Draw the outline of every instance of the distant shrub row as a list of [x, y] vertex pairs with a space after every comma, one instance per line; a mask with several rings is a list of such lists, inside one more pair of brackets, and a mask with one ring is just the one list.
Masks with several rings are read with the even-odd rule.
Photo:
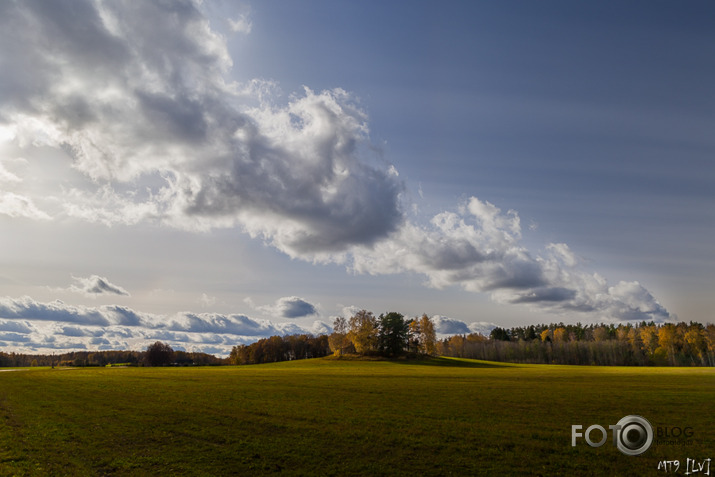
[[80, 351], [68, 352], [55, 355], [36, 355], [0, 352], [0, 367], [62, 366], [82, 367], [91, 366], [123, 365], [128, 366], [148, 366], [157, 365], [198, 366], [227, 364], [226, 360], [206, 353], [175, 351], [169, 347], [170, 353], [168, 359], [159, 363], [154, 363], [150, 361], [149, 349], [145, 351]]

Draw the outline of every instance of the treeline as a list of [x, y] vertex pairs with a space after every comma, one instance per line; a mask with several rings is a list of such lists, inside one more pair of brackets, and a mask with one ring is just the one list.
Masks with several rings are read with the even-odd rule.
[[0, 367], [61, 366], [103, 366], [120, 364], [130, 366], [244, 365], [323, 357], [332, 354], [338, 357], [349, 354], [395, 357], [407, 354], [415, 356], [436, 355], [518, 363], [579, 365], [664, 366], [715, 366], [715, 325], [695, 323], [661, 324], [650, 323], [610, 325], [598, 324], [545, 324], [508, 328], [494, 328], [488, 337], [481, 334], [457, 335], [437, 341], [434, 323], [427, 315], [409, 320], [399, 313], [391, 312], [375, 317], [371, 311], [361, 310], [348, 319], [341, 317], [334, 320], [332, 334], [315, 336], [308, 334], [269, 337], [251, 344], [234, 346], [228, 358], [221, 358], [205, 353], [174, 351], [168, 344], [156, 342], [143, 351], [76, 351], [53, 355], [38, 355], [0, 352]]
[[660, 324], [642, 322], [635, 325], [586, 325], [578, 324], [574, 325], [554, 324], [509, 328], [495, 328], [488, 337], [479, 334], [457, 335], [438, 342], [438, 351], [441, 355], [466, 358], [520, 363], [583, 365], [663, 366], [715, 366], [715, 324], [705, 326], [699, 323]]
[[331, 351], [328, 345], [328, 335], [315, 336], [307, 334], [302, 335], [274, 336], [260, 340], [254, 343], [247, 345], [234, 346], [228, 358], [228, 363], [237, 365], [270, 363], [274, 362], [323, 357], [329, 355]]
[[226, 359], [221, 358], [205, 353], [178, 351], [171, 350], [169, 362], [155, 363], [150, 360], [150, 347], [145, 351], [82, 351], [68, 352], [55, 355], [41, 355], [0, 352], [0, 367], [63, 366], [79, 367], [116, 365], [137, 366], [169, 365], [184, 366], [199, 366], [228, 364]]

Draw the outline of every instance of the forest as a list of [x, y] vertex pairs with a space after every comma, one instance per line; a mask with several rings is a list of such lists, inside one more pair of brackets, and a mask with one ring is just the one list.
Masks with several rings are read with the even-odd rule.
[[715, 366], [715, 324], [686, 323], [592, 324], [543, 324], [509, 328], [494, 328], [488, 336], [474, 333], [438, 339], [433, 321], [426, 315], [409, 319], [400, 313], [390, 312], [376, 316], [370, 311], [360, 310], [348, 319], [341, 317], [334, 319], [332, 334], [315, 336], [309, 334], [277, 336], [261, 339], [253, 343], [235, 345], [226, 359], [199, 352], [174, 351], [168, 343], [156, 342], [143, 351], [78, 351], [52, 355], [35, 355], [0, 352], [0, 367], [45, 366], [105, 366], [109, 365], [152, 366], [247, 365], [329, 356], [369, 356], [385, 358], [443, 356], [516, 363], [545, 364], [625, 366]]
[[624, 366], [715, 366], [715, 324], [705, 325], [693, 322], [668, 323], [660, 324], [642, 322], [638, 324], [606, 324], [574, 325], [556, 324], [519, 327], [509, 329], [497, 328], [492, 330], [489, 337], [478, 334], [453, 336], [440, 342], [438, 348], [440, 355], [517, 363]]

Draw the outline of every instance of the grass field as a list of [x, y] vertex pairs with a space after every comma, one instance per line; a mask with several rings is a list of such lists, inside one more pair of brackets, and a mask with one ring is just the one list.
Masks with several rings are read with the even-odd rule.
[[[704, 368], [619, 368], [530, 365], [521, 366], [442, 358], [426, 362], [346, 361], [323, 359], [240, 367], [35, 369], [0, 373], [0, 475], [252, 475], [279, 472], [296, 475], [666, 475], [658, 466], [660, 460], [680, 460], [679, 474], [685, 475], [686, 459], [715, 459], [715, 371]], [[571, 424], [607, 426], [630, 414], [644, 415], [654, 427], [692, 427], [691, 446], [655, 444], [641, 456], [625, 456], [614, 447], [610, 438], [604, 446], [594, 449], [581, 440], [575, 448], [571, 446]]]

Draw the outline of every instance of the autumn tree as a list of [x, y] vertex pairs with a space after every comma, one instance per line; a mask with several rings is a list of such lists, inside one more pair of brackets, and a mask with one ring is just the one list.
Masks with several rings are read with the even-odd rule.
[[607, 327], [602, 325], [594, 328], [592, 333], [593, 335], [593, 340], [596, 342], [600, 342], [605, 341], [609, 339], [609, 332]]
[[640, 327], [640, 337], [642, 345], [644, 351], [648, 357], [652, 357], [658, 347], [658, 331], [656, 325], [646, 325]]
[[333, 327], [333, 331], [328, 338], [330, 350], [334, 353], [335, 356], [340, 356], [350, 351], [352, 344], [348, 336], [348, 321], [343, 317], [338, 317], [334, 320]]
[[436, 333], [434, 324], [430, 318], [425, 314], [423, 314], [419, 321], [419, 351], [424, 354], [432, 356], [436, 354]]
[[409, 352], [414, 353], [420, 352], [419, 351], [421, 343], [420, 333], [421, 335], [420, 326], [420, 322], [416, 317], [408, 321], [408, 342], [407, 344]]
[[688, 352], [693, 358], [697, 358], [702, 364], [707, 364], [707, 345], [705, 337], [705, 330], [703, 325], [691, 323], [691, 324], [684, 333], [684, 344], [688, 347]]
[[462, 358], [465, 357], [465, 350], [466, 338], [459, 335], [455, 335], [446, 340], [445, 347], [446, 354], [450, 356], [454, 356]]
[[348, 337], [352, 343], [357, 353], [362, 354], [368, 354], [375, 351], [377, 347], [378, 325], [377, 320], [372, 313], [366, 310], [361, 310], [349, 319], [349, 326]]
[[553, 330], [553, 341], [559, 343], [560, 343], [564, 342], [568, 340], [567, 331], [564, 327], [558, 327]]
[[629, 331], [633, 328], [629, 325], [627, 326], [619, 325], [616, 330], [616, 339], [620, 342], [628, 342], [629, 338]]
[[663, 324], [658, 330], [658, 347], [656, 350], [656, 354], [662, 353], [670, 359], [671, 364], [675, 365], [675, 349], [678, 341], [677, 336], [677, 329], [675, 325], [671, 324]]
[[704, 338], [706, 343], [707, 353], [708, 358], [710, 366], [715, 366], [715, 324], [708, 324], [704, 331]]
[[642, 350], [642, 346], [643, 342], [642, 342], [639, 330], [635, 327], [631, 327], [628, 331], [627, 340], [630, 346], [632, 351], [634, 354], [638, 353]]

